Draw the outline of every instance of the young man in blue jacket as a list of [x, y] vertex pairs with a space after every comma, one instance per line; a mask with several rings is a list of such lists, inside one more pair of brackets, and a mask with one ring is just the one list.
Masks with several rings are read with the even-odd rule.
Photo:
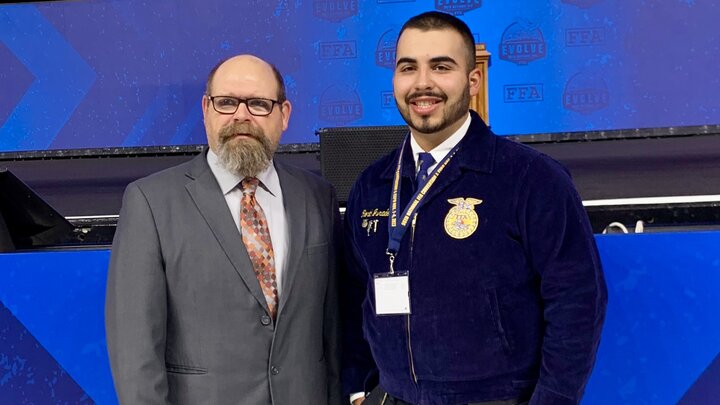
[[345, 219], [349, 267], [345, 278], [344, 355], [344, 388], [354, 404], [489, 405], [553, 405], [578, 404], [594, 363], [606, 307], [607, 293], [597, 249], [585, 210], [566, 169], [546, 155], [493, 134], [479, 116], [468, 108], [470, 97], [478, 93], [482, 77], [474, 62], [474, 39], [468, 27], [460, 20], [445, 13], [429, 12], [411, 18], [402, 28], [398, 40], [393, 86], [396, 103], [411, 132], [401, 146], [363, 171], [350, 193]]

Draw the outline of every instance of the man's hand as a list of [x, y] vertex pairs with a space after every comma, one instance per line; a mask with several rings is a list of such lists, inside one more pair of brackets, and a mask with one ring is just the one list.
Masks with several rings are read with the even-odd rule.
[[363, 397], [364, 398], [359, 398], [354, 400], [352, 403], [352, 405], [360, 405], [364, 402], [365, 398]]

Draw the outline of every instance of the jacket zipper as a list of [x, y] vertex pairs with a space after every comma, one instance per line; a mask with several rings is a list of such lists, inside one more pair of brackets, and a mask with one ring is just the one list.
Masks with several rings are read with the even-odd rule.
[[[417, 378], [415, 370], [414, 361], [411, 343], [410, 326], [410, 314], [406, 315], [407, 323], [407, 342], [409, 355], [409, 359], [411, 375], [415, 384], [417, 385]], [[416, 213], [412, 221], [411, 228], [411, 232], [410, 255], [410, 264], [412, 264], [413, 256], [414, 237], [415, 233], [415, 228], [417, 217]]]

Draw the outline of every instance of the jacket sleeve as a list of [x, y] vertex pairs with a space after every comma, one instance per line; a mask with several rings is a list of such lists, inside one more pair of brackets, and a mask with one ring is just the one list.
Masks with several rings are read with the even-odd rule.
[[362, 254], [359, 250], [354, 237], [354, 224], [353, 219], [359, 217], [356, 206], [358, 198], [358, 186], [356, 182], [355, 187], [351, 190], [343, 222], [345, 249], [345, 268], [341, 275], [341, 285], [342, 297], [341, 301], [343, 354], [342, 359], [342, 373], [343, 393], [345, 397], [357, 392], [366, 392], [372, 389], [377, 383], [377, 369], [368, 344], [363, 335], [363, 318], [362, 305], [367, 293], [368, 273]]
[[150, 206], [141, 189], [136, 184], [130, 184], [125, 193], [111, 255], [107, 286], [105, 315], [107, 343], [113, 377], [120, 404], [168, 404], [168, 386], [165, 363], [166, 322], [167, 316], [165, 275], [158, 234]]
[[560, 164], [544, 155], [540, 155], [530, 164], [518, 191], [518, 220], [523, 238], [524, 250], [533, 269], [540, 276], [540, 292], [543, 303], [545, 327], [542, 346], [540, 376], [529, 405], [563, 405], [578, 404], [594, 364], [606, 308], [607, 292], [598, 252], [586, 212], [567, 172]]
[[332, 239], [334, 248], [330, 257], [331, 262], [329, 266], [330, 272], [326, 296], [324, 330], [324, 347], [328, 373], [328, 405], [345, 405], [342, 396], [342, 390], [340, 376], [340, 359], [341, 353], [338, 279], [341, 271], [344, 266], [342, 232], [339, 208], [334, 189], [332, 189], [330, 207], [333, 216], [332, 231]]

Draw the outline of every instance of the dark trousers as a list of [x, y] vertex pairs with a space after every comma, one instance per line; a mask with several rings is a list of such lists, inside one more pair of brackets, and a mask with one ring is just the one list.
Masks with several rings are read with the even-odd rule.
[[[378, 385], [366, 398], [362, 405], [414, 405], [393, 397]], [[501, 400], [467, 403], [462, 405], [526, 405], [527, 401], [524, 402], [519, 399], [510, 399], [508, 400]]]

